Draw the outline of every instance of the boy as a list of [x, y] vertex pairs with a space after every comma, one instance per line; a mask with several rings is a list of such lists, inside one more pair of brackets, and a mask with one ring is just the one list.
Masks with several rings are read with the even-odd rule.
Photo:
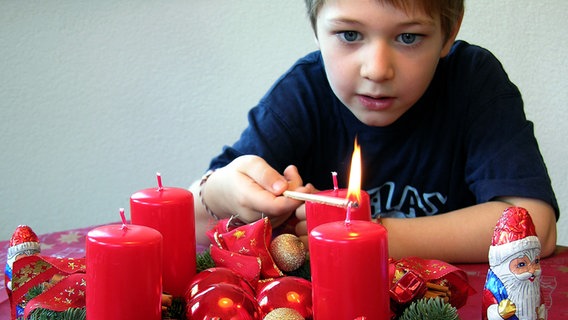
[[195, 208], [198, 242], [206, 243], [205, 231], [211, 227], [211, 217], [226, 218], [234, 214], [243, 222], [253, 222], [264, 214], [270, 218], [273, 226], [280, 225], [295, 212], [300, 221], [296, 226], [296, 233], [306, 241], [305, 212], [300, 202], [281, 196], [286, 189], [307, 192], [330, 188], [330, 171], [340, 172], [340, 186], [345, 187], [353, 144], [356, 136], [361, 147], [364, 175], [361, 187], [370, 193], [373, 217], [379, 218], [389, 233], [389, 254], [395, 258], [410, 256], [438, 259], [454, 263], [486, 261], [494, 224], [506, 207], [522, 206], [531, 213], [542, 248], [542, 256], [550, 255], [555, 248], [558, 205], [530, 122], [526, 120], [520, 94], [498, 62], [488, 51], [461, 41], [455, 42], [463, 14], [463, 1], [338, 0], [318, 1], [305, 0], [320, 51], [305, 56], [282, 76], [249, 114], [249, 124], [238, 141], [211, 161], [209, 173], [191, 186], [192, 193], [201, 196], [195, 202]]

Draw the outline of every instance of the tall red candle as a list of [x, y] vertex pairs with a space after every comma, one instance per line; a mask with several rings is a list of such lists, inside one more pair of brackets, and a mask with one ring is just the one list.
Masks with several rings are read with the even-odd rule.
[[154, 320], [161, 319], [162, 269], [162, 235], [157, 231], [146, 226], [113, 224], [96, 228], [88, 232], [86, 239], [86, 282], [86, 306], [87, 318], [91, 320], [103, 319], [108, 320]]
[[159, 231], [163, 237], [163, 290], [171, 295], [180, 297], [184, 295], [186, 287], [196, 272], [196, 241], [195, 236], [194, 201], [192, 193], [186, 189], [171, 187], [163, 187], [158, 173], [158, 187], [141, 190], [133, 194], [130, 199], [131, 215], [132, 223], [151, 227]]
[[310, 261], [312, 284], [312, 296], [314, 320], [341, 319], [354, 319], [358, 318], [384, 320], [390, 319], [388, 275], [388, 257], [387, 234], [386, 229], [379, 224], [366, 221], [353, 220], [349, 223], [342, 221], [331, 222], [315, 227], [309, 235]]
[[306, 202], [306, 213], [309, 232], [308, 243], [310, 250], [310, 263], [312, 283], [312, 295], [314, 320], [341, 319], [369, 319], [386, 320], [390, 319], [389, 300], [387, 231], [382, 225], [371, 222], [369, 197], [366, 192], [361, 192], [361, 152], [356, 140], [351, 165], [348, 190], [338, 190], [334, 180], [334, 190], [323, 192], [329, 196], [341, 197], [358, 203], [358, 207], [354, 209], [350, 203], [346, 209], [320, 204]]
[[[305, 204], [307, 228], [308, 228], [308, 233], [312, 231], [316, 226], [329, 222], [345, 220], [346, 214], [346, 209], [344, 208], [331, 206], [324, 204], [310, 201], [306, 201]], [[360, 191], [361, 199], [356, 208], [351, 208], [351, 219], [356, 220], [371, 221], [370, 199], [368, 193], [364, 191]], [[339, 189], [335, 190], [328, 190], [317, 193], [321, 195], [340, 198], [344, 199], [347, 198], [348, 190], [346, 189]]]

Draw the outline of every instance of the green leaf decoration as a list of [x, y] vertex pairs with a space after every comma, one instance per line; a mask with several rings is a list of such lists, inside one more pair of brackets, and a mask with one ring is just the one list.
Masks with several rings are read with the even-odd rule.
[[40, 294], [44, 292], [45, 287], [45, 283], [38, 284], [40, 285], [35, 286], [28, 290], [24, 297], [26, 301], [28, 301], [36, 297]]
[[202, 252], [197, 254], [196, 259], [196, 269], [197, 273], [199, 273], [207, 269], [215, 267], [215, 263], [211, 257], [209, 249], [207, 249]]
[[33, 311], [28, 318], [30, 320], [86, 320], [86, 308], [71, 308], [61, 312], [53, 311], [51, 310], [38, 308]]
[[408, 308], [406, 308], [402, 315], [397, 320], [459, 320], [457, 309], [450, 304], [445, 302], [439, 298], [425, 298], [412, 302]]

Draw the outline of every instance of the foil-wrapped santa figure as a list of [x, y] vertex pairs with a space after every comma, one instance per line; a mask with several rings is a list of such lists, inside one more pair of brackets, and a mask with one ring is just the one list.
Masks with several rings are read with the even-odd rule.
[[547, 311], [542, 297], [540, 283], [541, 274], [540, 253], [541, 246], [536, 234], [534, 225], [528, 212], [524, 208], [516, 207], [510, 207], [505, 210], [496, 225], [489, 252], [489, 269], [483, 293], [482, 304], [482, 319], [487, 320], [503, 319], [516, 320], [538, 320], [547, 318]]
[[[32, 255], [39, 254], [41, 249], [38, 237], [30, 227], [25, 225], [21, 225], [17, 227], [10, 240], [7, 256], [7, 259], [5, 269], [5, 284], [8, 295], [11, 299], [12, 287], [12, 276], [14, 262], [20, 257], [24, 255], [28, 256]], [[17, 306], [17, 316], [23, 316], [23, 308]]]

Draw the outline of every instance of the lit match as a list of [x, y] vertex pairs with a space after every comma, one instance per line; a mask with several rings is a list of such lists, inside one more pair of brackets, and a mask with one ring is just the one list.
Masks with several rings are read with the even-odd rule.
[[354, 208], [358, 207], [358, 203], [347, 199], [338, 198], [334, 197], [326, 196], [315, 194], [311, 194], [292, 191], [287, 190], [282, 194], [286, 197], [302, 201], [310, 201], [316, 203], [324, 204], [339, 207], [346, 208], [350, 206]]

